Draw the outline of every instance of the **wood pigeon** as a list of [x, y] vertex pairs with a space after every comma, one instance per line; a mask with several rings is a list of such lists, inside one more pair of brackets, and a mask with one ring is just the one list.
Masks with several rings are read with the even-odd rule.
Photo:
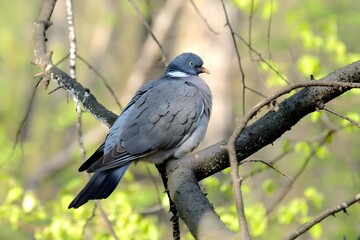
[[204, 80], [197, 76], [201, 73], [210, 73], [203, 65], [203, 61], [200, 57], [192, 53], [183, 53], [176, 57], [167, 67], [164, 73], [159, 79], [150, 81], [141, 87], [112, 126], [104, 142], [87, 161], [80, 166], [79, 171], [95, 172], [87, 184], [70, 204], [68, 208], [78, 208], [91, 199], [103, 199], [108, 197], [114, 190], [131, 163], [139, 160], [159, 164], [169, 159], [181, 157], [195, 149], [204, 137], [207, 128], [212, 106], [212, 94]]

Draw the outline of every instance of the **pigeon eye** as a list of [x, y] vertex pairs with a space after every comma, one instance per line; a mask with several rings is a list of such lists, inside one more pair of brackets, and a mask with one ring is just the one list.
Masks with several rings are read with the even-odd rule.
[[195, 65], [194, 62], [190, 61], [189, 64], [190, 66], [194, 66]]

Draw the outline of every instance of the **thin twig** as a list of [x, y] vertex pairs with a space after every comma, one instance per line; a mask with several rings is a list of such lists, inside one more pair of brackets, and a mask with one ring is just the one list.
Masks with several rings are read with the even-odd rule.
[[99, 200], [94, 200], [101, 214], [103, 219], [104, 219], [107, 226], [115, 240], [119, 240], [119, 239], [116, 234], [111, 221], [109, 219]]
[[316, 147], [312, 148], [310, 153], [308, 157], [305, 160], [303, 164], [296, 174], [293, 178], [293, 181], [289, 182], [282, 192], [278, 197], [276, 201], [267, 208], [266, 213], [267, 215], [271, 214], [271, 213], [280, 202], [285, 198], [292, 188], [293, 186], [305, 170], [308, 165], [310, 161], [316, 154], [317, 149], [325, 144], [326, 144], [327, 139], [326, 141], [327, 136], [333, 132], [332, 129], [319, 143]]
[[[280, 160], [288, 154], [292, 152], [293, 148], [293, 146], [291, 150], [282, 152], [280, 155], [269, 161], [268, 160], [268, 164], [272, 165], [274, 164]], [[258, 174], [268, 170], [270, 168], [258, 168], [249, 172], [248, 174], [244, 175], [243, 176], [244, 179], [246, 179], [255, 175], [256, 174]]]
[[251, 239], [245, 214], [244, 207], [243, 199], [241, 190], [242, 178], [240, 178], [238, 168], [238, 162], [236, 156], [235, 144], [236, 138], [235, 134], [233, 134], [230, 138], [228, 143], [227, 146], [230, 162], [231, 168], [231, 172], [232, 186], [235, 198], [235, 204], [237, 212], [239, 226], [241, 239], [243, 239], [247, 240]]
[[226, 20], [226, 24], [224, 25], [228, 26], [228, 27], [230, 31], [233, 43], [235, 49], [238, 62], [239, 69], [241, 74], [242, 90], [242, 110], [244, 116], [245, 114], [245, 89], [246, 85], [245, 80], [245, 74], [242, 65], [240, 53], [238, 48], [235, 36], [235, 33], [230, 22], [227, 11], [225, 5], [224, 0], [221, 0], [222, 5]]
[[152, 31], [150, 26], [146, 20], [145, 19], [143, 15], [134, 0], [128, 0], [132, 6], [135, 10], [141, 20], [142, 20], [143, 24], [147, 30], [148, 32], [151, 36], [158, 46], [161, 52], [163, 60], [167, 66], [168, 63], [165, 52], [162, 46], [157, 38]]
[[[26, 124], [29, 119], [31, 112], [32, 106], [33, 106], [36, 94], [37, 87], [35, 86], [34, 85], [29, 102], [26, 108], [26, 113], [17, 129], [16, 136], [10, 157], [11, 158], [18, 143], [21, 138], [21, 136], [23, 132], [23, 130]], [[37, 86], [41, 80], [40, 78]]]
[[247, 160], [241, 161], [241, 164], [246, 163], [260, 162], [261, 163], [267, 166], [271, 169], [272, 169], [281, 175], [291, 180], [295, 180], [293, 178], [287, 175], [274, 167], [272, 164], [268, 163], [265, 161], [258, 159], [251, 159]]
[[82, 239], [84, 239], [85, 231], [87, 227], [91, 222], [95, 216], [97, 206], [95, 204], [92, 211], [92, 214], [87, 218], [85, 223], [82, 229]]
[[[66, 4], [69, 35], [70, 50], [69, 59], [70, 73], [70, 77], [76, 81], [76, 55], [77, 50], [76, 37], [74, 19], [73, 7], [72, 0], [66, 0]], [[73, 97], [75, 104], [76, 111], [77, 115], [77, 122], [76, 126], [77, 128], [77, 138], [79, 146], [80, 153], [83, 163], [86, 159], [86, 152], [83, 141], [82, 122], [82, 110], [79, 102], [77, 98]], [[114, 230], [113, 226], [99, 201], [96, 201], [96, 204], [100, 211], [101, 215], [104, 220], [114, 239], [119, 239], [118, 238]], [[90, 175], [88, 172], [87, 175], [90, 179]], [[85, 231], [85, 227], [84, 229], [83, 231]]]
[[96, 75], [101, 79], [105, 86], [108, 90], [114, 99], [116, 103], [120, 109], [121, 111], [123, 108], [118, 98], [117, 98], [115, 93], [111, 87], [106, 79], [87, 61], [82, 57], [77, 54], [76, 56], [84, 63], [88, 66], [88, 68], [94, 72], [95, 74]]
[[263, 62], [276, 74], [285, 82], [288, 84], [290, 84], [288, 80], [284, 77], [281, 74], [278, 70], [262, 57], [263, 56], [250, 45], [246, 41], [243, 37], [241, 37], [238, 33], [234, 32], [234, 35], [240, 39], [248, 48], [257, 55], [262, 62]]
[[[290, 85], [276, 92], [272, 95], [262, 101], [252, 108], [243, 119], [241, 123], [234, 131], [229, 140], [227, 144], [231, 168], [231, 174], [233, 182], [233, 188], [235, 195], [235, 199], [240, 199], [239, 195], [240, 195], [238, 184], [240, 183], [240, 179], [238, 171], [238, 162], [236, 157], [235, 142], [237, 138], [241, 133], [251, 119], [259, 112], [261, 108], [268, 105], [279, 97], [294, 90], [298, 88], [313, 86], [333, 87], [344, 88], [360, 88], [360, 83], [336, 82], [328, 82], [319, 80], [317, 81], [311, 81], [300, 83]], [[238, 214], [243, 210], [243, 205], [238, 200], [236, 204], [237, 208]], [[239, 222], [246, 222], [244, 219], [243, 221], [239, 215]], [[319, 108], [323, 108], [325, 106], [318, 106]]]
[[270, 14], [268, 22], [267, 35], [267, 48], [269, 56], [270, 61], [275, 65], [275, 62], [272, 57], [270, 42], [271, 42], [271, 26], [272, 22], [273, 6], [273, 0], [270, 0], [270, 6], [271, 6], [270, 10]]
[[291, 240], [295, 239], [301, 235], [306, 232], [314, 226], [330, 216], [335, 216], [335, 214], [342, 211], [345, 213], [348, 211], [346, 209], [356, 203], [360, 203], [360, 193], [358, 193], [352, 198], [332, 208], [326, 210], [319, 214], [314, 218], [310, 221], [304, 224], [297, 230], [289, 235], [286, 239], [287, 240]]
[[[241, 238], [246, 240], [251, 239], [245, 215], [243, 199], [241, 191], [241, 186], [242, 180], [239, 175], [238, 168], [238, 162], [236, 157], [235, 142], [238, 135], [233, 134], [228, 141], [227, 146], [230, 161], [231, 169], [231, 173], [232, 185], [234, 193], [235, 199], [235, 205], [236, 207]], [[222, 5], [223, 9], [226, 19], [226, 24], [230, 31], [233, 43], [236, 53], [239, 67], [241, 75], [242, 86], [243, 110], [243, 115], [245, 115], [245, 75], [242, 67], [240, 55], [237, 45], [235, 37], [234, 32], [230, 23], [225, 4], [223, 0], [221, 0]]]
[[48, 92], [48, 95], [50, 95], [59, 90], [63, 88], [62, 86], [59, 86], [54, 89]]
[[196, 5], [193, 0], [190, 0], [191, 5], [192, 5], [196, 12], [205, 24], [206, 26], [213, 34], [218, 35], [219, 33], [212, 28], [209, 24], [207, 20], [205, 18], [201, 13], [197, 6]]
[[[251, 7], [249, 17], [248, 35], [248, 42], [251, 47], [252, 45], [252, 23], [254, 11], [254, 0], [251, 0]], [[250, 51], [250, 55], [252, 62], [253, 60], [253, 58], [251, 49], [249, 47]]]
[[37, 65], [42, 71], [36, 76], [41, 76], [47, 87], [49, 84], [50, 80], [54, 80], [69, 93], [80, 101], [85, 109], [101, 122], [109, 126], [111, 126], [118, 116], [113, 113], [100, 104], [92, 94], [79, 83], [74, 81], [70, 76], [53, 64], [51, 58], [53, 53], [47, 51], [46, 46], [47, 39], [46, 36], [46, 30], [53, 24], [50, 20], [53, 11], [57, 0], [48, 0], [44, 2], [38, 18], [34, 23], [33, 41], [34, 43], [34, 58], [33, 63]]
[[[316, 80], [318, 81], [309, 81], [292, 84], [285, 87], [277, 91], [265, 99], [263, 100], [250, 110], [243, 119], [242, 122], [243, 123], [236, 131], [238, 136], [241, 132], [246, 126], [249, 121], [259, 112], [261, 108], [268, 105], [279, 97], [299, 88], [309, 87], [314, 86], [322, 87], [345, 88], [360, 88], [360, 83], [350, 82], [332, 82], [320, 80]], [[325, 107], [320, 105], [319, 104], [318, 109], [322, 109]]]
[[325, 107], [323, 109], [328, 112], [333, 114], [349, 122], [353, 125], [359, 128], [360, 128], [360, 123], [356, 121], [355, 120], [350, 118], [335, 111]]

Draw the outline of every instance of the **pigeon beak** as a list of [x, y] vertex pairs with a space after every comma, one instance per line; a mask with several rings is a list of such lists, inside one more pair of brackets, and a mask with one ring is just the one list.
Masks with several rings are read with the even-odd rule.
[[202, 73], [210, 74], [210, 71], [204, 67], [202, 65], [199, 69], [201, 74]]

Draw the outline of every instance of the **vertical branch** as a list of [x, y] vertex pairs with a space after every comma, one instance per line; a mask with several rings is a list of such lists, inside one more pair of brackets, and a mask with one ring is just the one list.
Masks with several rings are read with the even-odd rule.
[[[239, 227], [240, 231], [240, 235], [242, 239], [250, 239], [250, 236], [245, 216], [243, 200], [241, 190], [242, 179], [240, 178], [238, 170], [238, 162], [236, 157], [235, 142], [238, 135], [236, 130], [228, 141], [227, 148], [229, 156], [231, 168], [231, 172], [232, 184], [235, 198], [235, 202], [238, 218]], [[240, 54], [238, 49], [237, 44], [235, 37], [235, 34], [230, 23], [225, 4], [223, 0], [221, 1], [226, 19], [226, 24], [229, 28], [237, 56], [239, 67], [241, 73], [242, 79], [242, 83], [243, 111], [243, 115], [245, 115], [245, 87], [246, 89], [245, 80], [245, 75], [242, 67]], [[242, 126], [238, 133], [241, 133]]]
[[267, 37], [267, 49], [269, 56], [269, 58], [273, 65], [276, 67], [276, 65], [275, 61], [274, 61], [272, 56], [270, 43], [271, 41], [271, 26], [272, 22], [273, 6], [273, 0], [270, 0], [271, 7], [270, 12], [270, 14], [268, 22]]
[[[254, 0], [251, 0], [251, 6], [249, 18], [248, 35], [248, 43], [250, 47], [252, 46], [252, 23], [254, 11]], [[253, 61], [254, 61], [252, 54], [251, 48], [248, 50], [250, 50], [250, 56]]]
[[[66, 4], [67, 20], [69, 33], [70, 53], [69, 55], [70, 77], [76, 81], [76, 63], [77, 49], [75, 29], [74, 19], [73, 8], [72, 0], [66, 0]], [[82, 111], [80, 103], [77, 98], [73, 97], [75, 104], [76, 111], [77, 115], [77, 125], [76, 123], [77, 128], [78, 142], [80, 150], [81, 159], [84, 161], [86, 160], [86, 153], [85, 148], [83, 143], [82, 120]], [[112, 224], [102, 206], [100, 202], [96, 200], [96, 204], [94, 207], [94, 212], [97, 205], [99, 211], [114, 239], [119, 240], [115, 232]], [[90, 173], [87, 173], [87, 176], [90, 177]], [[88, 221], [92, 219], [91, 215]], [[84, 227], [88, 226], [86, 224]]]
[[243, 179], [239, 177], [238, 166], [238, 162], [236, 157], [236, 153], [235, 144], [237, 136], [238, 136], [237, 131], [235, 131], [232, 136], [231, 136], [227, 145], [228, 152], [230, 161], [231, 169], [232, 186], [235, 198], [235, 204], [237, 212], [238, 218], [239, 228], [241, 239], [247, 240], [251, 239], [246, 219], [244, 208], [243, 198], [242, 196], [241, 187]]
[[223, 8], [224, 13], [226, 18], [226, 24], [224, 25], [227, 25], [230, 31], [232, 39], [236, 53], [238, 62], [239, 68], [241, 74], [242, 88], [242, 110], [243, 115], [245, 115], [245, 92], [246, 88], [245, 79], [245, 74], [242, 65], [240, 53], [239, 51], [235, 37], [235, 32], [234, 32], [229, 19], [225, 5], [224, 0], [221, 0], [221, 1]]
[[[68, 34], [70, 46], [69, 53], [69, 58], [70, 74], [69, 72], [70, 77], [76, 80], [76, 50], [77, 52], [76, 38], [74, 20], [73, 8], [72, 4], [72, 0], [66, 0], [66, 4], [67, 18], [68, 27], [69, 35]], [[74, 97], [74, 99], [77, 104], [77, 101]]]

